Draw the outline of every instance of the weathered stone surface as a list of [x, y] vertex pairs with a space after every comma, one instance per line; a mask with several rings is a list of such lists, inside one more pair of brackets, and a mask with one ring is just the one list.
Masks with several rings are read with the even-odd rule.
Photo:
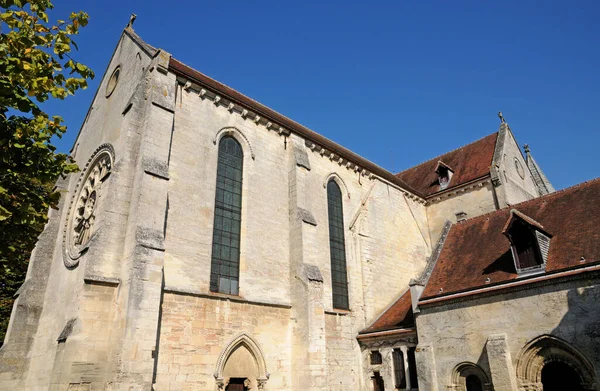
[[296, 165], [303, 167], [309, 170], [311, 169], [310, 163], [308, 155], [304, 146], [297, 143], [293, 143], [293, 148]]
[[323, 278], [321, 273], [318, 267], [313, 265], [304, 265], [304, 269], [306, 278], [308, 281], [323, 282]]
[[317, 225], [317, 221], [316, 220], [310, 211], [307, 210], [302, 208], [298, 208], [298, 217], [304, 222], [311, 225], [315, 226]]
[[[488, 297], [480, 297], [432, 307], [421, 307], [417, 322], [419, 344], [431, 346], [435, 351], [438, 390], [448, 386], [454, 368], [461, 362], [469, 362], [478, 365], [492, 381], [494, 390], [516, 390], [532, 380], [515, 378], [523, 350], [528, 343], [541, 336], [555, 336], [569, 345], [588, 361], [596, 363], [600, 361], [600, 341], [597, 333], [600, 316], [599, 311], [591, 311], [600, 301], [600, 290], [599, 279], [580, 279], [508, 292]], [[596, 368], [595, 376], [600, 379], [600, 372]]]
[[489, 336], [486, 345], [486, 349], [491, 375], [495, 390], [500, 391], [509, 391], [517, 389], [517, 384], [511, 356], [507, 341], [507, 334], [494, 334]]

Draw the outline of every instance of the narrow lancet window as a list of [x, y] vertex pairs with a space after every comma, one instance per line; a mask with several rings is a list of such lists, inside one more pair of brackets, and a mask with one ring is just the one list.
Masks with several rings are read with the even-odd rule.
[[219, 145], [214, 219], [211, 266], [210, 291], [236, 295], [239, 291], [240, 237], [242, 197], [242, 185], [243, 153], [240, 144], [232, 137], [227, 136], [221, 139]]
[[348, 290], [345, 249], [344, 228], [343, 216], [342, 195], [340, 188], [334, 180], [330, 180], [327, 185], [330, 249], [332, 286], [333, 300], [333, 307], [337, 309], [349, 309]]

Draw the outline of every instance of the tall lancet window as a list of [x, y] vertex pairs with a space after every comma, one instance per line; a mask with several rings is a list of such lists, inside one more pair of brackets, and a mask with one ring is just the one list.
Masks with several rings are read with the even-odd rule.
[[341, 191], [338, 185], [334, 180], [330, 180], [327, 185], [330, 250], [333, 303], [333, 307], [337, 309], [349, 309], [348, 290], [345, 249], [342, 197]]
[[219, 145], [215, 207], [212, 252], [210, 286], [210, 291], [237, 295], [239, 291], [240, 237], [242, 190], [243, 152], [239, 143], [232, 137], [227, 136], [221, 139]]

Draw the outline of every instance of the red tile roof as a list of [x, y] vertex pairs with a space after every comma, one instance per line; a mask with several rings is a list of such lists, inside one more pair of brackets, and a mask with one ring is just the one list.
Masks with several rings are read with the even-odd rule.
[[401, 178], [395, 175], [370, 161], [300, 124], [237, 91], [226, 85], [215, 80], [171, 57], [169, 64], [169, 70], [177, 75], [181, 76], [225, 97], [233, 102], [254, 112], [264, 118], [267, 118], [274, 123], [281, 125], [285, 128], [296, 133], [336, 154], [401, 187], [420, 197], [425, 196], [412, 188]]
[[414, 317], [413, 314], [410, 290], [407, 290], [399, 299], [376, 320], [373, 324], [360, 332], [359, 334], [364, 334], [390, 330], [400, 328], [408, 328], [415, 327]]
[[[600, 178], [570, 188], [455, 224], [450, 230], [433, 271], [421, 298], [421, 300], [495, 285], [515, 280], [517, 277], [510, 248], [510, 241], [501, 233], [511, 213], [511, 209], [515, 209], [542, 225], [546, 231], [552, 234], [546, 268], [546, 274], [589, 265], [600, 262], [600, 192]], [[583, 256], [585, 261], [580, 261]]]
[[514, 218], [518, 218], [522, 220], [527, 224], [536, 228], [546, 234], [550, 234], [544, 229], [543, 225], [536, 221], [530, 217], [513, 208], [511, 208], [509, 216], [502, 229], [502, 234], [506, 235], [512, 222]]
[[436, 172], [438, 162], [442, 161], [445, 165], [453, 170], [453, 175], [447, 189], [454, 188], [490, 174], [490, 168], [493, 157], [498, 133], [494, 133], [481, 139], [455, 150], [435, 158], [395, 175], [401, 179], [414, 189], [420, 193], [429, 196], [434, 194], [441, 190], [438, 182], [438, 178]]

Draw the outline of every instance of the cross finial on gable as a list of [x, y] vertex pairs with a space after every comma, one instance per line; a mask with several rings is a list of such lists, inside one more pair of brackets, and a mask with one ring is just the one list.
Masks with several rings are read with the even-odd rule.
[[126, 27], [129, 28], [133, 28], [133, 24], [137, 16], [136, 14], [132, 13], [130, 17], [130, 19]]
[[498, 114], [498, 116], [501, 121], [501, 123], [506, 123], [505, 118], [504, 119], [503, 115], [501, 111], [499, 112], [498, 112], [497, 116]]

